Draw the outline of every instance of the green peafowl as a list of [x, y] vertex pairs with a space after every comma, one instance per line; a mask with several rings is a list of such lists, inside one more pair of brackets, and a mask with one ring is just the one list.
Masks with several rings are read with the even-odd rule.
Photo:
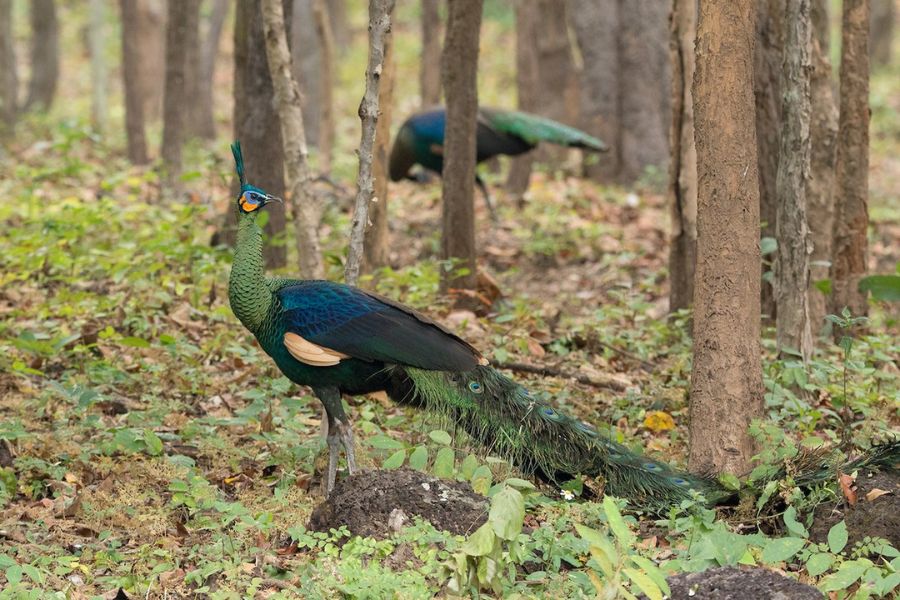
[[[604, 479], [606, 493], [626, 498], [645, 509], [662, 511], [699, 491], [713, 504], [732, 496], [713, 479], [679, 472], [662, 463], [638, 455], [601, 435], [594, 427], [560, 413], [493, 368], [475, 348], [434, 321], [401, 304], [354, 287], [326, 281], [265, 278], [262, 231], [256, 220], [262, 206], [279, 199], [246, 182], [239, 143], [232, 147], [241, 188], [237, 202], [239, 217], [236, 247], [229, 285], [229, 301], [234, 313], [291, 381], [311, 388], [327, 410], [329, 457], [326, 484], [329, 494], [334, 485], [340, 446], [345, 449], [348, 471], [356, 471], [352, 427], [342, 405], [342, 395], [384, 391], [397, 403], [431, 410], [452, 420], [475, 440], [525, 471], [551, 482], [565, 481], [580, 474]], [[886, 464], [900, 453], [900, 442], [865, 459], [868, 463]], [[830, 471], [817, 467], [808, 478], [825, 477]]]
[[[477, 117], [476, 144], [476, 161], [481, 162], [501, 154], [512, 156], [522, 154], [534, 148], [538, 143], [543, 142], [601, 152], [608, 151], [608, 146], [599, 139], [574, 128], [543, 117], [523, 112], [490, 108], [480, 108]], [[446, 111], [442, 106], [414, 114], [405, 121], [398, 132], [391, 150], [389, 162], [389, 172], [392, 182], [403, 179], [420, 180], [410, 172], [415, 163], [440, 175], [443, 168], [443, 149], [446, 118]], [[480, 176], [476, 175], [476, 182], [482, 192], [492, 218], [495, 219], [494, 208], [487, 188]]]

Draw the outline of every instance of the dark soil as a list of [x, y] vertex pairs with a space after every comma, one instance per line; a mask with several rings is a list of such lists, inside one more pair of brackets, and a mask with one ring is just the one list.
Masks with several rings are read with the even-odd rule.
[[325, 531], [345, 525], [352, 534], [384, 539], [412, 522], [415, 515], [427, 520], [437, 529], [461, 535], [468, 535], [486, 521], [488, 505], [486, 498], [475, 493], [467, 483], [439, 479], [411, 469], [386, 470], [368, 470], [357, 473], [338, 482], [329, 498], [313, 511], [308, 526], [310, 530]]
[[[848, 531], [848, 548], [866, 537], [878, 537], [886, 539], [896, 548], [900, 547], [900, 473], [892, 472], [866, 473], [862, 471], [856, 481], [857, 502], [853, 505], [846, 504], [843, 499], [839, 502], [819, 505], [815, 511], [810, 536], [813, 541], [824, 542], [831, 527], [843, 519], [846, 520]], [[875, 489], [883, 490], [890, 493], [877, 496], [868, 501], [867, 495]]]
[[762, 568], [751, 568], [721, 567], [697, 573], [685, 573], [672, 576], [667, 580], [671, 591], [670, 600], [822, 600], [825, 596], [814, 587], [801, 583], [772, 571]]

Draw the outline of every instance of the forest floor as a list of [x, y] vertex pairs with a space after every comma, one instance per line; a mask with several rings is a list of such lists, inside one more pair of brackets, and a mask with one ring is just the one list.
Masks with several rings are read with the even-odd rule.
[[[65, 598], [152, 597], [421, 598], [480, 585], [490, 597], [592, 597], [608, 587], [652, 596], [660, 574], [680, 574], [671, 588], [688, 590], [695, 572], [713, 567], [764, 566], [840, 598], [862, 582], [865, 593], [888, 596], [900, 582], [896, 477], [860, 475], [855, 505], [843, 495], [799, 495], [786, 483], [773, 490], [788, 502], [783, 514], [755, 516], [752, 510], [705, 510], [689, 503], [659, 521], [616, 502], [583, 502], [578, 485], [534, 488], [514, 468], [442, 430], [440, 421], [393, 405], [381, 396], [348, 399], [363, 467], [391, 469], [385, 479], [442, 476], [476, 513], [478, 496], [491, 507], [453, 534], [387, 510], [387, 537], [350, 537], [347, 528], [328, 529], [340, 507], [322, 507], [310, 527], [313, 511], [321, 505], [320, 478], [325, 463], [318, 401], [282, 376], [231, 314], [226, 298], [231, 252], [208, 243], [231, 199], [228, 140], [187, 151], [189, 201], [162, 200], [157, 172], [126, 164], [120, 139], [97, 137], [83, 119], [68, 115], [24, 120], [0, 170], [0, 410], [0, 598]], [[480, 314], [452, 309], [438, 294], [439, 183], [391, 185], [392, 268], [377, 273], [362, 284], [425, 311], [461, 334], [494, 361], [554, 368], [561, 376], [509, 373], [561, 409], [596, 424], [633, 449], [677, 465], [685, 464], [691, 351], [687, 314], [668, 315], [665, 173], [650, 173], [632, 188], [609, 187], [558, 174], [536, 172], [522, 206], [501, 191], [502, 176], [485, 174], [499, 202], [500, 224], [492, 226], [477, 196], [480, 265], [493, 283], [484, 289], [496, 302]], [[849, 355], [824, 336], [810, 365], [775, 358], [772, 330], [763, 331], [767, 422], [756, 427], [766, 463], [776, 463], [797, 449], [840, 444], [853, 455], [900, 429], [900, 318], [896, 304], [872, 304], [870, 329], [854, 341]], [[900, 254], [900, 66], [873, 79], [870, 266], [874, 272], [895, 273]], [[349, 222], [353, 156], [348, 148], [337, 164], [336, 180], [344, 187], [331, 203], [322, 228], [330, 278], [340, 280]], [[345, 139], [357, 139], [353, 93], [342, 94]], [[462, 537], [485, 518], [500, 535]], [[485, 98], [495, 102], [506, 78], [490, 87]], [[510, 515], [525, 507], [517, 530]], [[733, 569], [715, 574], [733, 584]]]

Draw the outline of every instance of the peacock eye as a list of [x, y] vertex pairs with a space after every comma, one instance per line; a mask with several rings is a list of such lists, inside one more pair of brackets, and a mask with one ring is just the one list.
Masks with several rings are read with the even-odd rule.
[[469, 390], [476, 394], [481, 394], [483, 391], [483, 386], [479, 382], [475, 381], [472, 381], [468, 383]]

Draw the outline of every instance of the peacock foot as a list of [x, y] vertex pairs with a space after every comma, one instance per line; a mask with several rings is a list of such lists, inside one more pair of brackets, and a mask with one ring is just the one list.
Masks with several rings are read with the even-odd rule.
[[326, 476], [326, 494], [329, 495], [333, 489], [336, 481], [337, 466], [340, 449], [340, 445], [344, 447], [348, 471], [351, 475], [357, 471], [355, 456], [355, 443], [354, 438], [350, 424], [342, 421], [336, 421], [335, 425], [329, 429], [329, 433], [326, 439], [329, 452], [329, 457], [328, 468]]

